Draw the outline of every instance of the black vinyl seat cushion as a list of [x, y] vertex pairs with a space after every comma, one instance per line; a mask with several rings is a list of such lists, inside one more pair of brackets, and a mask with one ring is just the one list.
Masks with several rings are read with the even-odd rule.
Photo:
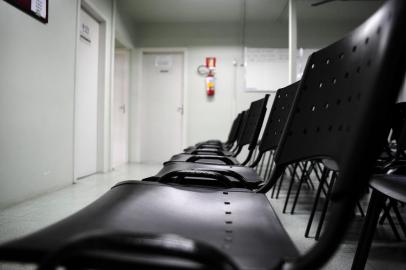
[[[224, 165], [204, 164], [189, 162], [167, 162], [163, 168], [153, 177], [151, 179], [159, 178], [169, 173], [178, 171], [187, 170], [197, 170], [212, 171], [225, 172], [221, 174], [224, 174], [230, 180], [238, 186], [245, 187], [249, 187], [253, 188], [258, 187], [259, 184], [263, 183], [263, 179], [258, 175], [254, 169], [249, 167], [238, 165]], [[227, 171], [231, 171], [234, 175], [235, 173], [245, 180], [246, 185], [240, 185], [242, 180], [227, 174]]]
[[28, 236], [0, 245], [0, 260], [12, 261], [16, 259], [20, 262], [39, 262], [50, 251], [58, 247], [69, 239], [83, 233], [100, 230], [111, 231], [124, 231], [137, 233], [168, 234], [175, 234], [191, 239], [205, 242], [229, 255], [241, 269], [270, 269], [279, 263], [279, 260], [288, 257], [297, 257], [299, 253], [282, 226], [265, 195], [239, 189], [197, 189], [164, 185], [154, 183], [134, 181], [120, 183], [92, 204], [75, 214], [53, 225]]
[[389, 197], [397, 200], [402, 202], [406, 202], [406, 176], [397, 175], [377, 174], [372, 177], [370, 184], [371, 187], [383, 194]]

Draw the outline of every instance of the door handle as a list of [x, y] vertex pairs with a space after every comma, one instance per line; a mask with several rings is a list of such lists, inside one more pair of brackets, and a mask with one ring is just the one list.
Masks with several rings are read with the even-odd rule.
[[177, 112], [179, 112], [182, 116], [184, 112], [184, 107], [182, 106], [178, 107], [177, 108]]
[[122, 104], [119, 108], [122, 113], [125, 114], [126, 110], [125, 104]]

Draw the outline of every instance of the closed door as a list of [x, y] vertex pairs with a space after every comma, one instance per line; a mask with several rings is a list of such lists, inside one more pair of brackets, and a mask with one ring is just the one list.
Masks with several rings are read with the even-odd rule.
[[117, 167], [128, 162], [128, 108], [129, 86], [129, 51], [122, 49], [116, 49], [115, 55], [114, 84], [113, 98], [112, 119], [112, 166]]
[[96, 20], [83, 10], [81, 10], [80, 17], [80, 36], [77, 51], [78, 55], [77, 62], [77, 89], [75, 99], [75, 176], [78, 178], [90, 175], [97, 171], [97, 132], [98, 112], [97, 108], [98, 100], [98, 69], [99, 47], [99, 24]]
[[182, 149], [182, 143], [183, 91], [183, 74], [184, 70], [183, 63], [183, 54], [179, 53], [143, 53], [143, 60], [142, 82], [141, 95], [141, 106], [140, 110], [141, 114], [141, 123], [140, 127], [141, 131], [141, 161], [146, 162], [160, 163], [166, 161], [173, 155], [179, 153]]

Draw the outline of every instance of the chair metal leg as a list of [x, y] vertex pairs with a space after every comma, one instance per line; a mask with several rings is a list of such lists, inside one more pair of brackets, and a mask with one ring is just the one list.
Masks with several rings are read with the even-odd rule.
[[[271, 198], [274, 198], [274, 194], [276, 189], [277, 184], [278, 186], [278, 191], [279, 191], [282, 184], [283, 183], [286, 172], [286, 170], [277, 181], [274, 185], [272, 189]], [[279, 180], [279, 184], [278, 182]], [[276, 198], [277, 200], [277, 197]]]
[[[293, 167], [293, 173], [291, 175], [291, 180], [292, 182], [295, 177], [297, 165], [297, 162]], [[278, 189], [276, 195], [276, 199], [280, 198], [279, 197], [280, 192], [282, 185], [282, 181], [280, 181], [279, 184]]]
[[390, 212], [393, 206], [390, 200], [389, 201], [386, 205], [385, 203], [383, 209], [383, 214], [380, 219], [379, 222], [380, 225], [383, 225], [385, 220], [387, 219], [390, 226], [394, 234], [395, 238], [399, 241], [401, 241], [400, 235], [398, 231], [391, 215], [390, 216]]
[[308, 177], [306, 182], [310, 185], [310, 188], [311, 190], [315, 190], [315, 187], [311, 178], [311, 175], [308, 176], [310, 177]]
[[[257, 157], [258, 148], [257, 146], [254, 150], [253, 155], [253, 159], [254, 161]], [[258, 166], [255, 166], [254, 168], [257, 173], [258, 171]]]
[[406, 225], [400, 213], [398, 208], [398, 204], [397, 201], [393, 200], [391, 200], [392, 205], [392, 209], [393, 209], [396, 216], [398, 220], [398, 222], [406, 238]]
[[322, 163], [318, 162], [316, 164], [315, 170], [315, 174], [318, 180], [320, 180], [322, 176], [323, 171], [325, 167], [320, 164]]
[[[276, 193], [276, 194], [275, 198], [278, 199], [279, 198], [279, 194], [281, 191], [282, 185], [282, 181], [279, 181], [278, 190]], [[294, 173], [291, 173], [291, 177], [293, 178]]]
[[315, 238], [315, 240], [318, 240], [320, 236], [321, 232], [323, 226], [327, 211], [330, 200], [332, 190], [333, 190], [334, 183], [336, 175], [337, 174], [333, 173], [328, 190], [325, 203], [324, 203], [320, 218], [316, 233]]
[[267, 163], [266, 161], [265, 170], [263, 175], [263, 179], [265, 179], [267, 174], [268, 174], [269, 166], [270, 168], [271, 153], [269, 153]]
[[359, 201], [357, 203], [357, 207], [362, 217], [365, 217], [365, 214]]
[[305, 173], [303, 173], [301, 178], [299, 182], [299, 184], [294, 200], [291, 210], [291, 214], [293, 214], [299, 197], [302, 185], [309, 177], [314, 167], [314, 162], [311, 162], [309, 168], [307, 168], [307, 166], [308, 164], [305, 165]]
[[259, 167], [260, 167], [259, 170], [258, 175], [261, 175], [263, 168], [265, 157], [266, 156], [262, 157]]
[[389, 213], [389, 202], [386, 206], [386, 203], [385, 206], [383, 208], [383, 213], [379, 221], [379, 225], [383, 225], [385, 221], [386, 220]]
[[389, 223], [391, 227], [395, 237], [398, 240], [396, 241], [401, 241], [401, 239], [400, 235], [398, 231], [391, 215], [390, 216], [390, 211], [391, 207], [390, 209], [389, 207], [387, 217]]
[[[295, 179], [293, 177], [292, 180], [289, 186], [288, 192], [286, 198], [285, 197], [285, 202], [283, 212], [284, 214], [286, 211], [287, 205], [291, 195], [294, 182]], [[298, 166], [301, 171], [301, 175], [299, 179], [299, 186], [301, 186], [302, 181], [303, 177], [306, 173], [306, 169], [308, 164], [308, 161], [306, 161], [304, 165], [304, 167], [302, 163]]]
[[264, 179], [269, 179], [270, 176], [273, 168], [274, 160], [274, 155], [273, 151], [270, 151], [269, 156], [269, 158], [267, 168], [268, 170], [265, 172]]
[[305, 174], [303, 174], [299, 182], [299, 184], [297, 188], [293, 203], [291, 209], [290, 213], [293, 214], [294, 214], [294, 212], [298, 199], [301, 189], [303, 182], [304, 182]]
[[269, 197], [274, 198], [275, 191], [279, 181], [281, 181], [281, 179], [278, 179], [274, 186], [272, 187], [271, 192], [271, 196]]
[[316, 192], [316, 195], [308, 222], [305, 233], [305, 237], [308, 238], [309, 236], [309, 234], [312, 224], [320, 197], [323, 186], [328, 176], [328, 172], [327, 168], [324, 168], [322, 174], [318, 188]]
[[290, 181], [288, 190], [287, 194], [287, 198], [286, 196], [283, 209], [283, 211], [281, 212], [286, 213], [286, 210], [289, 198], [294, 182], [294, 178], [292, 177]]
[[366, 216], [358, 243], [351, 270], [363, 270], [365, 267], [369, 252], [372, 242], [373, 238], [379, 219], [379, 215], [384, 205], [386, 198], [384, 195], [376, 191], [373, 191], [371, 197], [368, 208]]

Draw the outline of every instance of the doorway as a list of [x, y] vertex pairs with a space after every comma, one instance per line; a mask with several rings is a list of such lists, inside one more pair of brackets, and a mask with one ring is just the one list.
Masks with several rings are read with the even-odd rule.
[[112, 167], [115, 168], [128, 162], [128, 152], [129, 147], [128, 142], [129, 141], [128, 134], [129, 119], [128, 115], [129, 93], [129, 76], [130, 54], [128, 50], [124, 48], [115, 48], [114, 82], [112, 115]]
[[75, 179], [82, 178], [93, 174], [97, 172], [98, 136], [98, 111], [99, 53], [99, 30], [100, 26], [99, 22], [83, 9], [81, 8], [79, 21], [80, 23], [80, 33], [77, 49], [77, 70], [75, 104], [75, 155], [74, 159], [75, 163]]
[[142, 162], [151, 163], [161, 163], [167, 160], [173, 155], [182, 151], [182, 129], [184, 109], [183, 103], [184, 67], [184, 52], [144, 52], [142, 55], [142, 76], [140, 96], [140, 138], [141, 142], [140, 147], [140, 158]]

